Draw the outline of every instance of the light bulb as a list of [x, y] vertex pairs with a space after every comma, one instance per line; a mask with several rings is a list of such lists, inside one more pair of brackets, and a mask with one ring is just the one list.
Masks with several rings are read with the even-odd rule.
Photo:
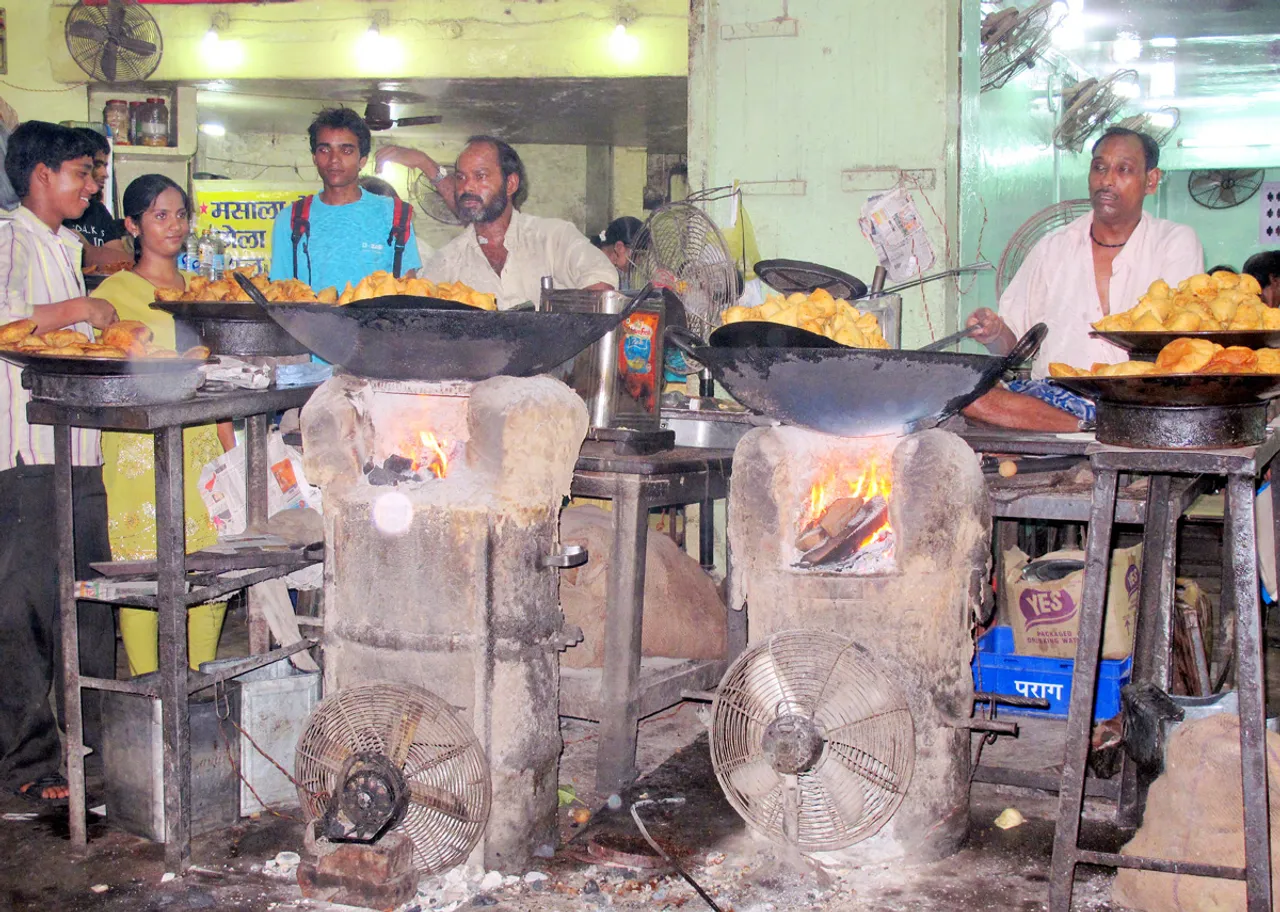
[[618, 23], [610, 35], [608, 41], [609, 49], [612, 55], [620, 63], [632, 63], [638, 59], [640, 52], [640, 42], [636, 37], [628, 33], [626, 25], [622, 23]]
[[211, 137], [219, 138], [225, 136], [226, 132], [226, 128], [222, 124], [214, 123], [204, 123], [199, 126], [200, 132]]

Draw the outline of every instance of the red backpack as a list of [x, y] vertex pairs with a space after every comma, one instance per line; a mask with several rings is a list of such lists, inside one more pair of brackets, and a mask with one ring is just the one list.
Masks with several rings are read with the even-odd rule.
[[[312, 284], [312, 270], [308, 242], [310, 227], [309, 217], [314, 195], [307, 195], [296, 200], [292, 205], [290, 222], [293, 259], [293, 277], [299, 278], [298, 248], [301, 240], [308, 270], [308, 284]], [[387, 240], [387, 244], [394, 244], [393, 275], [398, 279], [401, 273], [403, 253], [409, 236], [413, 211], [410, 204], [396, 197], [394, 204], [392, 226]]]

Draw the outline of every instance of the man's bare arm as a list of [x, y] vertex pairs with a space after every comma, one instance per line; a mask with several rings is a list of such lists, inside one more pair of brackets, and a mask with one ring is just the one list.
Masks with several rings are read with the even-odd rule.
[[1034, 397], [996, 388], [981, 397], [963, 410], [964, 417], [1003, 428], [1058, 433], [1068, 433], [1079, 431], [1079, 420], [1074, 416]]
[[78, 322], [87, 322], [96, 328], [103, 329], [115, 322], [117, 318], [116, 312], [112, 304], [104, 299], [87, 296], [83, 296], [59, 302], [34, 306], [30, 318], [36, 322], [36, 334], [62, 328]]

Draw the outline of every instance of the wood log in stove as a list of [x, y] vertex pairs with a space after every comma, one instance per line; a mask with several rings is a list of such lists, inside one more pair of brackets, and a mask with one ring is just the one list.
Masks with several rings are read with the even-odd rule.
[[799, 567], [808, 568], [824, 565], [837, 564], [855, 554], [867, 537], [884, 523], [888, 516], [888, 501], [883, 497], [877, 495], [867, 502], [860, 497], [840, 498], [832, 502], [816, 521], [797, 537], [796, 548], [804, 552], [798, 563]]

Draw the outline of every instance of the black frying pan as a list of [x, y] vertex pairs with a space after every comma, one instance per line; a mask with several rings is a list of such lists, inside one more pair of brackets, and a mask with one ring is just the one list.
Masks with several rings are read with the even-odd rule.
[[460, 309], [444, 309], [434, 306], [359, 307], [306, 304], [268, 304], [267, 314], [318, 357], [362, 376], [380, 379], [439, 381], [446, 380], [481, 380], [496, 376], [531, 376], [546, 372], [566, 362], [621, 323], [653, 288], [648, 284], [617, 314], [482, 310], [461, 304]]
[[1261, 402], [1280, 396], [1280, 375], [1262, 374], [1170, 374], [1109, 377], [1055, 377], [1054, 382], [1094, 401], [1134, 406], [1165, 407], [1224, 407]]
[[667, 338], [686, 354], [709, 368], [715, 377], [734, 398], [748, 408], [781, 421], [840, 436], [864, 436], [909, 432], [933, 426], [954, 414], [992, 388], [1007, 370], [1034, 356], [1048, 329], [1037, 323], [1005, 357], [971, 354], [847, 348], [727, 348], [703, 345], [687, 334], [668, 332]]

